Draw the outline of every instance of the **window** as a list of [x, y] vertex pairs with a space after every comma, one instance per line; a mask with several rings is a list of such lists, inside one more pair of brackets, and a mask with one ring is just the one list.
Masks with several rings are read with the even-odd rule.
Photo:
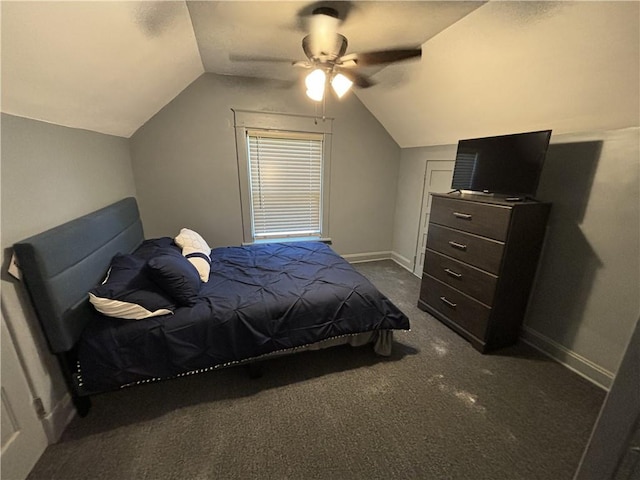
[[322, 152], [323, 136], [319, 134], [305, 134], [286, 132], [274, 132], [255, 130], [248, 130], [247, 136], [251, 206], [252, 229], [254, 240], [273, 238], [319, 236], [322, 232]]
[[320, 122], [312, 117], [256, 112], [234, 111], [244, 235], [245, 242], [308, 238], [328, 238], [328, 210], [329, 158], [331, 138], [330, 132], [331, 120]]

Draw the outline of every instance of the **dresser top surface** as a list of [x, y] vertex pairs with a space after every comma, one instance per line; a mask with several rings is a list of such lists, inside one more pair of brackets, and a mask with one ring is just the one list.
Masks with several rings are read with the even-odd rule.
[[[510, 207], [517, 205], [545, 204], [546, 203], [531, 199], [526, 199], [522, 197], [517, 197], [489, 194], [482, 194], [464, 193], [455, 191], [457, 192], [445, 193], [431, 193], [432, 196], [457, 200], [467, 200], [481, 203], [485, 203]], [[508, 199], [519, 198], [516, 200], [506, 200]]]

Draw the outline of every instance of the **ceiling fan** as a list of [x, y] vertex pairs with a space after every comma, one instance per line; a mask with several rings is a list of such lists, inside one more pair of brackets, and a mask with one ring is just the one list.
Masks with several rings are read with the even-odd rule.
[[340, 19], [337, 10], [328, 6], [319, 6], [313, 10], [309, 20], [309, 34], [302, 39], [302, 48], [308, 60], [292, 62], [294, 66], [313, 70], [306, 77], [307, 96], [315, 101], [322, 101], [328, 80], [337, 96], [341, 98], [354, 85], [361, 88], [371, 87], [375, 83], [369, 78], [357, 70], [361, 67], [377, 66], [420, 57], [421, 53], [421, 47], [402, 49], [396, 49], [346, 54], [348, 42], [346, 37], [337, 32]]

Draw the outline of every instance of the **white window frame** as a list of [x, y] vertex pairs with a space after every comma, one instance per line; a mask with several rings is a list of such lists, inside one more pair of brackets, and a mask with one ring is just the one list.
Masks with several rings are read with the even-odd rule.
[[[320, 119], [310, 116], [232, 109], [234, 113], [234, 120], [239, 178], [244, 244], [272, 241], [295, 241], [307, 239], [330, 241], [329, 228], [329, 207], [331, 158], [332, 118]], [[259, 130], [274, 133], [281, 133], [285, 136], [292, 133], [323, 134], [323, 156], [321, 194], [322, 198], [321, 207], [321, 232], [319, 236], [309, 237], [301, 237], [297, 236], [276, 238], [271, 237], [264, 240], [255, 240], [253, 233], [250, 178], [247, 133], [252, 130]]]

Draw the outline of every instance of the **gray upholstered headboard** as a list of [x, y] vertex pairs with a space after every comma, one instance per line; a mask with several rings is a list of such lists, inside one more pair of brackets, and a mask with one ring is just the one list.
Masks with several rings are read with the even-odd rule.
[[26, 288], [30, 296], [52, 353], [62, 353], [73, 348], [88, 321], [97, 315], [88, 300], [88, 290], [102, 281], [112, 258], [117, 253], [130, 253], [145, 239], [136, 200], [130, 197], [111, 205], [14, 244], [14, 249]]

